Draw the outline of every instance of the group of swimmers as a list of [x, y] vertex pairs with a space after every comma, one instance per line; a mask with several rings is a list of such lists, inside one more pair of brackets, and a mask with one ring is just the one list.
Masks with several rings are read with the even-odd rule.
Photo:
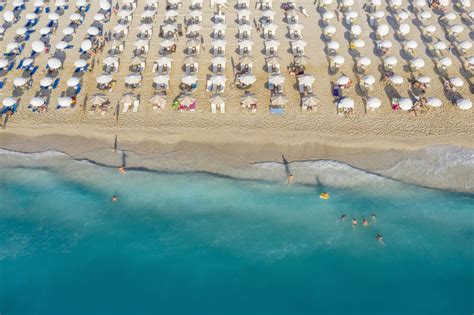
[[[383, 235], [379, 233], [376, 234], [376, 239], [381, 245], [385, 246], [384, 242], [383, 241]], [[362, 226], [366, 228], [369, 226], [369, 220], [365, 218], [363, 218], [362, 222]], [[358, 221], [357, 218], [354, 217], [352, 220], [352, 227], [354, 228], [358, 225]], [[375, 214], [373, 214], [370, 216], [372, 224], [375, 224], [377, 220]], [[348, 217], [344, 214], [342, 214], [340, 218], [341, 221], [346, 221], [344, 220]]]

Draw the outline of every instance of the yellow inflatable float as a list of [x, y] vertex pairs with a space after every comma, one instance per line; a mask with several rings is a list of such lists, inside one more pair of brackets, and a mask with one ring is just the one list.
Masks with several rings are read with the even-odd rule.
[[329, 195], [327, 192], [324, 192], [320, 194], [319, 197], [324, 200], [328, 200], [330, 196]]

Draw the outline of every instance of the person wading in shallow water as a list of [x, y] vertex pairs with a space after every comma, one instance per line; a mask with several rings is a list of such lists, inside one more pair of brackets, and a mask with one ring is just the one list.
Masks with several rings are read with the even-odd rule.
[[292, 184], [293, 182], [294, 176], [291, 174], [289, 174], [288, 177], [288, 184]]
[[118, 197], [115, 195], [113, 195], [112, 198], [112, 203], [116, 203], [118, 201]]

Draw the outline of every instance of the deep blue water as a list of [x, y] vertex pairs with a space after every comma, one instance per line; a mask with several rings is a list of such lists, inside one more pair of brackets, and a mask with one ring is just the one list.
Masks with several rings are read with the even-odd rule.
[[[474, 196], [426, 189], [400, 184], [380, 185], [380, 189], [369, 188], [347, 189], [235, 180], [200, 174], [164, 174], [135, 171], [120, 177], [114, 169], [87, 166], [77, 173], [20, 168], [0, 170], [0, 313], [4, 315], [53, 314], [451, 314], [465, 315], [474, 313]], [[367, 228], [351, 228], [350, 219], [368, 217], [373, 212], [378, 220]], [[317, 194], [324, 190], [331, 192], [330, 201], [320, 200]], [[376, 232], [384, 235], [385, 247], [375, 241]], [[120, 201], [113, 205], [109, 198], [115, 193]], [[338, 219], [344, 212], [349, 219], [343, 222]]]

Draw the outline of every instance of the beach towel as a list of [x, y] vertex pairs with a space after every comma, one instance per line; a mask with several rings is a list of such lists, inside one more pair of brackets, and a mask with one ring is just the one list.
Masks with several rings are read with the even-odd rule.
[[57, 78], [54, 82], [52, 86], [53, 89], [56, 89], [60, 81], [60, 78]]

